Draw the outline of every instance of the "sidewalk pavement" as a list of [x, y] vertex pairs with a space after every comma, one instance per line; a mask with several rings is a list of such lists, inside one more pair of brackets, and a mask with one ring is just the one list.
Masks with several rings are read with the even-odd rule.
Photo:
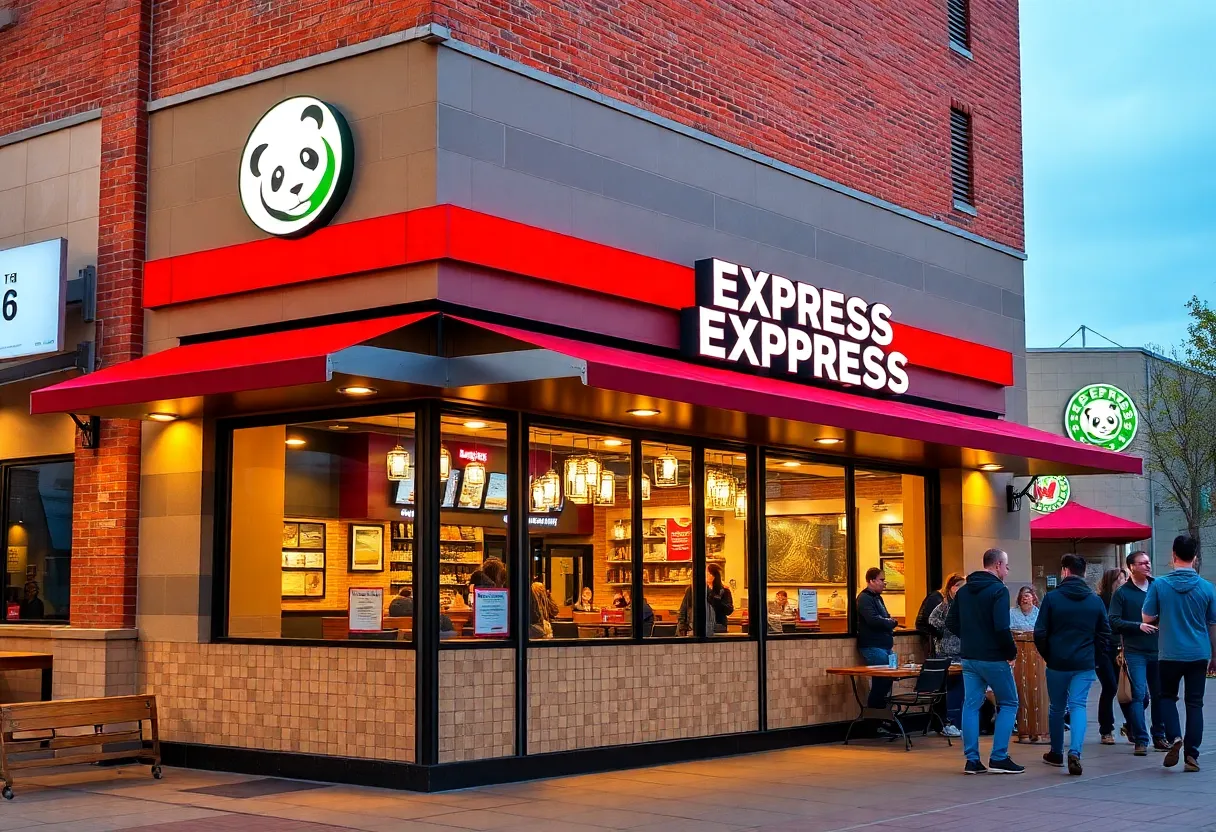
[[[1099, 746], [1096, 726], [1091, 724], [1084, 756], [1085, 775], [1076, 778], [1040, 762], [1045, 746], [1011, 745], [1012, 758], [1028, 767], [1025, 775], [963, 777], [960, 743], [948, 748], [943, 737], [916, 738], [914, 751], [904, 752], [900, 743], [866, 740], [849, 746], [825, 745], [705, 761], [427, 795], [405, 792], [166, 768], [163, 781], [152, 780], [146, 766], [119, 769], [84, 767], [18, 779], [15, 800], [0, 802], [0, 831], [85, 832], [128, 830], [143, 832], [334, 832], [351, 829], [373, 832], [456, 832], [463, 829], [502, 832], [595, 832], [626, 829], [636, 832], [826, 832], [830, 830], [1073, 830], [1157, 832], [1216, 830], [1216, 753], [1200, 759], [1205, 769], [1197, 774], [1162, 768], [1163, 753], [1136, 759], [1125, 740], [1113, 747]], [[1216, 684], [1209, 690], [1208, 705], [1216, 704]], [[989, 737], [980, 744], [986, 760]]]

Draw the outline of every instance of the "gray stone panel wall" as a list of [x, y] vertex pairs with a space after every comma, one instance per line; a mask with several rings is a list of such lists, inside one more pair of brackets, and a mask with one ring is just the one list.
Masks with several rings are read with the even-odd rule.
[[438, 106], [437, 203], [450, 203], [690, 266], [696, 259], [718, 256], [886, 303], [900, 322], [1007, 350], [1015, 354], [1016, 385], [1006, 393], [1009, 418], [1024, 422], [1027, 414], [1022, 262], [1017, 258], [804, 179], [733, 152], [456, 51], [441, 49], [438, 56]]

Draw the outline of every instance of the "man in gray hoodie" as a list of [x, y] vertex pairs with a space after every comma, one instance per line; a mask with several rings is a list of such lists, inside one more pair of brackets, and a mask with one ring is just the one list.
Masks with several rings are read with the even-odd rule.
[[[1143, 605], [1142, 618], [1145, 623], [1158, 625], [1159, 631], [1159, 665], [1166, 734], [1172, 744], [1163, 762], [1166, 767], [1176, 766], [1181, 751], [1185, 745], [1185, 771], [1196, 772], [1200, 770], [1198, 759], [1203, 729], [1203, 703], [1207, 673], [1216, 669], [1216, 590], [1194, 570], [1197, 542], [1187, 535], [1179, 535], [1173, 542], [1172, 552], [1173, 572], [1154, 581], [1150, 586]], [[1186, 734], [1183, 740], [1177, 711], [1178, 691], [1183, 680], [1185, 684]]]

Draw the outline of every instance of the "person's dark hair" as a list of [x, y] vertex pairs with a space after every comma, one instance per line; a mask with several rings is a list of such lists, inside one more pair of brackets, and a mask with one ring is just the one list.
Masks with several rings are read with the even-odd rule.
[[877, 567], [872, 567], [867, 570], [865, 577], [867, 584], [876, 579], [883, 574], [883, 570]]
[[1000, 562], [1002, 555], [1006, 555], [1005, 551], [998, 548], [992, 548], [985, 551], [982, 558], [982, 564], [984, 569], [990, 568]]
[[1111, 598], [1116, 588], [1116, 582], [1123, 573], [1123, 569], [1115, 568], [1105, 570], [1099, 582], [1098, 593], [1108, 606]]
[[950, 599], [950, 590], [956, 585], [965, 581], [965, 576], [961, 573], [952, 571], [946, 579], [942, 587], [941, 592], [944, 601]]
[[412, 588], [407, 585], [402, 587], [399, 593], [400, 597], [404, 598], [408, 598], [412, 597]]
[[505, 587], [507, 584], [507, 572], [505, 564], [499, 559], [495, 557], [490, 557], [482, 565], [481, 570], [492, 582], [491, 586], [496, 587]]
[[1147, 556], [1147, 552], [1143, 550], [1138, 550], [1132, 552], [1126, 556], [1125, 560], [1126, 566], [1130, 569], [1134, 564], [1136, 559], [1141, 555]]
[[1172, 545], [1173, 554], [1179, 560], [1185, 563], [1192, 563], [1196, 557], [1197, 551], [1197, 545], [1196, 540], [1185, 533], [1176, 537]]
[[474, 571], [470, 576], [468, 583], [475, 588], [495, 588], [495, 583], [483, 570], [479, 569]]
[[717, 564], [709, 564], [706, 569], [712, 577], [712, 585], [710, 589], [715, 592], [720, 592], [723, 587], [723, 572], [721, 566]]
[[[1061, 559], [1061, 568], [1069, 571], [1072, 576], [1083, 577], [1086, 569], [1086, 562], [1084, 558], [1074, 553], [1070, 553], [1064, 555]], [[1114, 572], [1118, 572], [1117, 568]]]

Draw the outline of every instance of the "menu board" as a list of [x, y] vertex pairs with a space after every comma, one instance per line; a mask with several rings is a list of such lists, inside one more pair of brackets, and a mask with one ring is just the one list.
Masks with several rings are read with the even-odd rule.
[[488, 510], [506, 510], [508, 499], [508, 482], [506, 473], [490, 473], [483, 507]]
[[383, 587], [350, 587], [349, 593], [348, 615], [349, 619], [348, 629], [353, 632], [380, 632], [383, 628], [383, 603], [384, 591]]
[[667, 521], [667, 561], [691, 561], [693, 546], [691, 520], [670, 518]]
[[446, 508], [454, 508], [456, 499], [463, 471], [453, 468], [450, 472], [447, 482], [441, 507]]
[[484, 479], [479, 483], [473, 484], [466, 478], [460, 489], [457, 507], [468, 509], [480, 509], [486, 483]]
[[816, 589], [812, 589], [798, 588], [798, 615], [799, 621], [806, 622], [817, 622], [818, 618], [818, 598]]
[[478, 637], [505, 637], [509, 635], [509, 591], [504, 588], [478, 588], [473, 589], [474, 625], [474, 635]]
[[412, 476], [405, 480], [398, 481], [394, 499], [394, 504], [399, 505], [414, 505], [414, 480]]

